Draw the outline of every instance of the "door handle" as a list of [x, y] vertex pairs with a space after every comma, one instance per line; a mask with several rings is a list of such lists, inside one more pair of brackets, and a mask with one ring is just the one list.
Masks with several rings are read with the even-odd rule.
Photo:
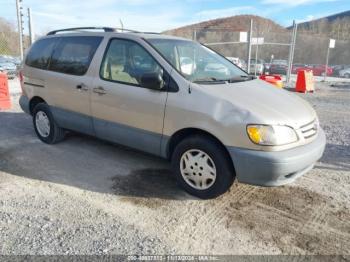
[[96, 88], [93, 88], [93, 92], [99, 94], [99, 95], [103, 95], [106, 94], [106, 90], [102, 87], [100, 86]]
[[85, 91], [89, 90], [88, 86], [83, 83], [79, 84], [76, 86], [76, 89], [83, 91]]

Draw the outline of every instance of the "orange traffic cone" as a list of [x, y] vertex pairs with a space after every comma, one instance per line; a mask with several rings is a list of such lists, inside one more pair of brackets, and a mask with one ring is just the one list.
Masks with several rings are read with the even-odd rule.
[[312, 70], [299, 70], [297, 74], [297, 79], [296, 86], [295, 88], [296, 92], [300, 92], [304, 93], [309, 92], [314, 92], [314, 81], [313, 74]]
[[11, 108], [11, 103], [9, 90], [8, 85], [8, 79], [6, 74], [0, 73], [0, 110], [9, 109]]

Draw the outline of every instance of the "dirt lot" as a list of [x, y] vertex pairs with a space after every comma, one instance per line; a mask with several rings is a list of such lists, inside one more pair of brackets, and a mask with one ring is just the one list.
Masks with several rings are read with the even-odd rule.
[[350, 86], [339, 84], [332, 87], [320, 83], [315, 94], [303, 95], [316, 109], [327, 135], [328, 142], [325, 155], [313, 170], [292, 185], [276, 188], [261, 188], [236, 183], [227, 194], [215, 200], [205, 201], [195, 199], [178, 189], [169, 169], [169, 164], [157, 158], [80, 135], [71, 135], [62, 143], [52, 146], [41, 143], [34, 134], [30, 117], [22, 112], [16, 104], [19, 96], [18, 84], [11, 82], [11, 89], [14, 106], [13, 110], [0, 112], [0, 254], [160, 254], [350, 254]]

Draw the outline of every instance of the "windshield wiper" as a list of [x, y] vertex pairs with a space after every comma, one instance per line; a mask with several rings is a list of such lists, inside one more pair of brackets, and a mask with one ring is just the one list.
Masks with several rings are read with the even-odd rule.
[[206, 78], [196, 79], [192, 82], [195, 83], [206, 83], [210, 82], [211, 83], [215, 82], [219, 83], [227, 81], [225, 80], [220, 80], [213, 77], [208, 77]]
[[256, 77], [255, 76], [245, 75], [240, 75], [242, 76], [232, 77], [234, 78], [223, 80], [229, 83], [234, 83], [248, 81], [256, 79]]
[[230, 83], [234, 83], [247, 81], [256, 79], [256, 77], [255, 76], [247, 75], [243, 75], [235, 77], [228, 79], [217, 79], [213, 77], [209, 77], [200, 79], [196, 79], [193, 83], [224, 83], [222, 82]]

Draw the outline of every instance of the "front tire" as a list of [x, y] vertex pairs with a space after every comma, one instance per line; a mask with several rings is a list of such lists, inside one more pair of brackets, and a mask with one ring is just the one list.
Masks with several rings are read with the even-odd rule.
[[39, 103], [41, 104], [36, 105], [33, 111], [33, 123], [35, 131], [39, 139], [43, 142], [47, 144], [54, 144], [59, 142], [63, 140], [65, 136], [65, 130], [58, 126], [54, 119], [52, 114], [48, 105], [44, 103]]
[[172, 164], [172, 168], [178, 182], [182, 188], [190, 194], [203, 199], [209, 199], [217, 197], [227, 191], [233, 183], [235, 176], [233, 165], [224, 148], [212, 138], [204, 136], [196, 135], [185, 139], [179, 143], [175, 149], [171, 160]]

